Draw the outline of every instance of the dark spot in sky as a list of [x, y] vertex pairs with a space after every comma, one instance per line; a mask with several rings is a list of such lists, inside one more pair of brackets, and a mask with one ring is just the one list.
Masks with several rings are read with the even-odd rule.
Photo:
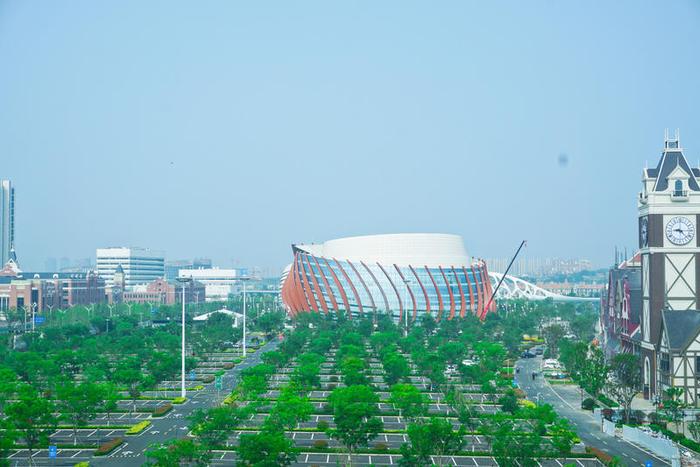
[[558, 165], [561, 167], [565, 167], [568, 165], [569, 159], [567, 154], [563, 153], [560, 153], [558, 157]]

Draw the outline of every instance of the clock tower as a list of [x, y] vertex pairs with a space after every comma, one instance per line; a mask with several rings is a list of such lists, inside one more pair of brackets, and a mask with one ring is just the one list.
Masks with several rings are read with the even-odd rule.
[[661, 391], [660, 375], [663, 365], [658, 356], [662, 323], [662, 310], [695, 310], [700, 308], [700, 244], [697, 233], [700, 222], [700, 169], [690, 167], [681, 148], [677, 130], [674, 137], [670, 137], [667, 130], [660, 160], [656, 168], [643, 169], [642, 189], [638, 196], [639, 230], [639, 244], [641, 256], [642, 290], [641, 343], [642, 378], [645, 398], [653, 397]]

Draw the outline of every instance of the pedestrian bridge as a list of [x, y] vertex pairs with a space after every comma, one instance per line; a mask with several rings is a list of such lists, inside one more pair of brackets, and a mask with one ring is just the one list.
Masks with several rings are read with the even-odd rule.
[[[587, 297], [567, 296], [551, 292], [526, 281], [513, 276], [507, 275], [503, 281], [500, 288], [497, 293], [496, 299], [516, 299], [539, 300], [551, 299], [558, 302], [566, 302], [599, 301], [598, 297]], [[489, 274], [494, 291], [496, 286], [503, 276], [501, 273], [489, 272]]]

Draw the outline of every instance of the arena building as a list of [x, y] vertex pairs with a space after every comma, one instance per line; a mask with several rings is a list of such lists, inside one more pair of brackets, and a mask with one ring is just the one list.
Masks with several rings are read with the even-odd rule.
[[305, 312], [327, 313], [348, 310], [351, 316], [359, 316], [370, 313], [390, 313], [401, 323], [406, 315], [411, 322], [425, 315], [432, 315], [436, 320], [475, 315], [483, 319], [488, 313], [496, 310], [495, 302], [491, 300], [493, 290], [485, 262], [468, 257], [461, 236], [446, 234], [392, 234], [351, 237], [332, 240], [319, 244], [292, 245], [294, 259], [283, 274], [281, 292], [283, 303], [292, 317]]

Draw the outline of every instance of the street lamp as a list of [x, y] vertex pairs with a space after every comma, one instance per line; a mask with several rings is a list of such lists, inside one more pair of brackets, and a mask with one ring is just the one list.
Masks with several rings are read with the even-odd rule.
[[405, 331], [404, 335], [407, 336], [408, 332], [408, 297], [409, 285], [411, 282], [409, 279], [403, 278], [402, 279], [405, 285], [404, 296], [404, 305]]
[[252, 279], [250, 276], [243, 276], [244, 277], [235, 278], [243, 282], [243, 322], [242, 326], [243, 330], [243, 358], [245, 358], [247, 354], [246, 341], [247, 336], [246, 333], [246, 308], [247, 304], [246, 299], [247, 298], [246, 291], [246, 282]]
[[35, 311], [37, 307], [38, 306], [36, 302], [34, 302], [31, 304], [32, 316], [32, 332], [35, 332], [35, 323], [36, 325], [35, 318]]
[[181, 397], [186, 398], [185, 375], [185, 288], [186, 284], [193, 280], [189, 277], [178, 277], [177, 279], [182, 285], [182, 327], [181, 334], [182, 332], [181, 341]]

